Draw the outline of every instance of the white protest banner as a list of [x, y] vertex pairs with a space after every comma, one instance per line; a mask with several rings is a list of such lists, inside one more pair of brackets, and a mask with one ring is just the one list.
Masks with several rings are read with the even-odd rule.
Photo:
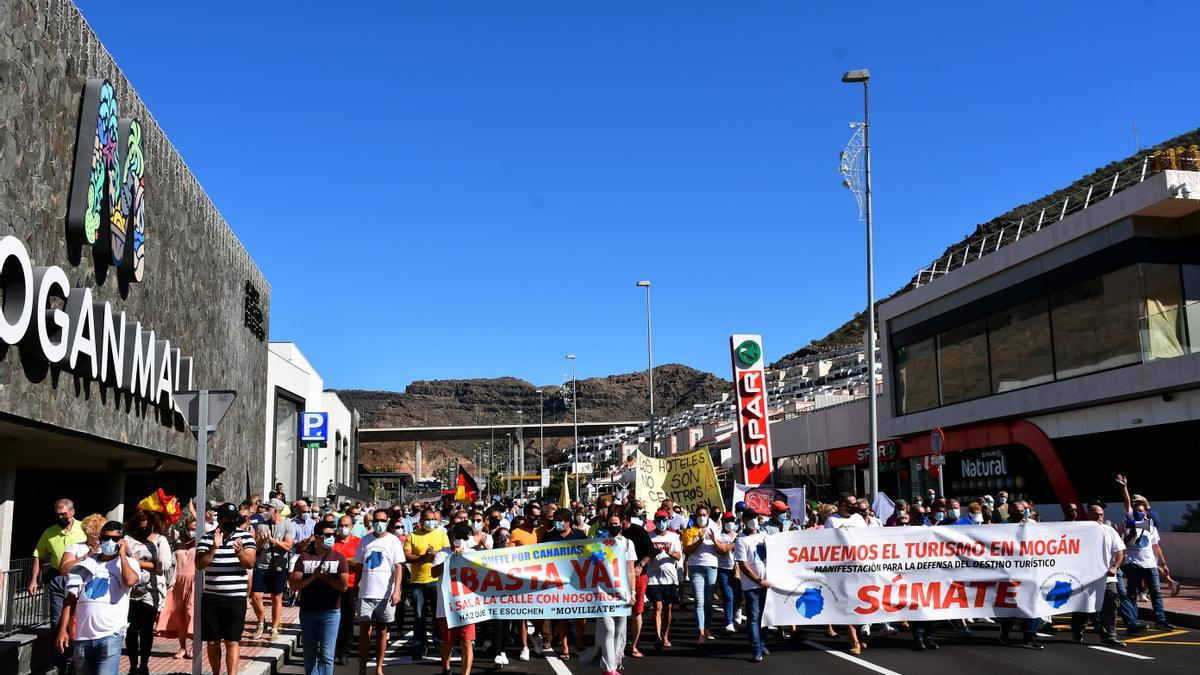
[[733, 494], [733, 504], [744, 502], [746, 506], [760, 515], [769, 516], [771, 512], [771, 504], [775, 501], [783, 501], [788, 504], [793, 520], [804, 524], [807, 516], [806, 499], [806, 491], [804, 487], [794, 488], [775, 488], [768, 486], [752, 487], [735, 482]]
[[1101, 605], [1109, 561], [1102, 525], [1093, 522], [1033, 523], [1028, 524], [921, 527], [877, 527], [791, 531], [766, 538], [767, 580], [771, 583], [765, 605], [763, 625], [822, 624], [855, 624], [988, 617], [1034, 617], [1078, 611], [1095, 613]]
[[629, 575], [625, 541], [614, 539], [595, 539], [552, 542], [451, 555], [446, 562], [446, 571], [439, 582], [447, 623], [451, 628], [493, 619], [552, 619], [609, 616], [626, 616], [631, 613]]
[[698, 506], [703, 505], [716, 510], [724, 511], [723, 500], [711, 457], [706, 447], [688, 452], [675, 454], [660, 458], [648, 456], [638, 451], [636, 462], [636, 495], [650, 506], [657, 507], [663, 499], [670, 499], [689, 513], [693, 513]]

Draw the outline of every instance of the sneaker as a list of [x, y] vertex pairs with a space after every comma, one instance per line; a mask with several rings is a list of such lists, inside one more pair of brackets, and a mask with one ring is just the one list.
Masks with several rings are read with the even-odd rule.
[[1136, 635], [1144, 632], [1149, 629], [1146, 624], [1142, 623], [1138, 623], [1136, 624], [1127, 626], [1126, 629], [1127, 634], [1132, 635]]
[[260, 640], [263, 636], [265, 632], [266, 626], [265, 622], [260, 624], [257, 624], [255, 629], [250, 638], [252, 640]]
[[725, 632], [731, 634], [736, 632], [736, 629], [733, 623], [730, 623], [725, 626]]
[[866, 624], [861, 626], [858, 631], [861, 635], [866, 637], [870, 637], [871, 633], [871, 624]]
[[279, 629], [273, 628], [270, 633], [270, 641], [274, 642], [279, 640], [280, 636]]
[[923, 642], [919, 640], [913, 640], [912, 644], [911, 649], [915, 651], [922, 651], [926, 649], [926, 648]]
[[763, 653], [755, 653], [751, 660], [754, 663], [761, 663], [763, 660]]
[[895, 628], [888, 623], [885, 623], [881, 625], [883, 635], [892, 635], [898, 632]]
[[1072, 641], [1076, 644], [1083, 644], [1084, 640], [1083, 633], [1079, 632], [1072, 632]]
[[984, 624], [994, 624], [995, 622], [992, 618], [982, 617], [983, 618], [979, 618], [976, 620]]
[[931, 637], [924, 637], [924, 646], [929, 649], [934, 650], [940, 649], [940, 645]]
[[1031, 638], [1022, 642], [1020, 645], [1021, 647], [1032, 650], [1043, 650], [1044, 646], [1035, 639]]
[[770, 652], [768, 648], [764, 645], [761, 648], [761, 653], [764, 655], [770, 655]]
[[746, 622], [746, 618], [743, 611], [740, 609], [735, 612], [734, 624], [735, 622], [738, 626]]
[[508, 665], [508, 660], [506, 655], [502, 652], [497, 654], [494, 660], [494, 664], [500, 667]]
[[1175, 630], [1175, 626], [1169, 622], [1158, 622], [1154, 627], [1158, 630], [1166, 631]]
[[1140, 603], [1144, 603], [1149, 602], [1149, 597], [1147, 592], [1140, 592], [1136, 597], [1136, 602]]
[[530, 660], [530, 649], [526, 647], [521, 649], [518, 657], [520, 661], [526, 662]]

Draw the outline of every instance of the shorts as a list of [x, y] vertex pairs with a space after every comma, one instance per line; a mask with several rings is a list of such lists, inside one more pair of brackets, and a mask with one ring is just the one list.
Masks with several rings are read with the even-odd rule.
[[449, 645], [463, 640], [472, 641], [476, 639], [475, 630], [475, 624], [470, 624], [450, 629], [446, 617], [437, 617], [436, 621], [442, 644]]
[[660, 602], [673, 605], [678, 604], [679, 600], [678, 591], [678, 585], [672, 584], [667, 585], [648, 585], [645, 594], [646, 599], [652, 603], [658, 603]]
[[646, 595], [648, 584], [648, 577], [644, 574], [640, 574], [635, 583], [635, 602], [633, 606], [633, 614], [641, 614], [644, 610]]
[[275, 571], [268, 568], [255, 568], [252, 577], [252, 592], [256, 593], [273, 594], [282, 594], [286, 591], [288, 572]]
[[220, 641], [231, 641], [235, 642], [240, 640], [245, 626], [247, 604], [245, 595], [231, 596], [203, 593], [201, 603], [200, 630], [201, 640], [205, 642]]
[[394, 621], [395, 613], [395, 605], [391, 604], [390, 597], [381, 599], [359, 598], [356, 610], [356, 621], [361, 623], [368, 622], [379, 624], [389, 624]]

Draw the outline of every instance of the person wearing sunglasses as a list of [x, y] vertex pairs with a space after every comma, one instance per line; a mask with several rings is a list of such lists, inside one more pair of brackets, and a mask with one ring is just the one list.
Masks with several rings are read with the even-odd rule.
[[91, 554], [72, 567], [67, 577], [65, 602], [58, 628], [55, 644], [58, 651], [64, 654], [71, 641], [70, 630], [73, 625], [75, 631], [72, 658], [77, 672], [101, 675], [115, 675], [119, 672], [121, 649], [128, 620], [131, 590], [138, 584], [148, 581], [149, 575], [130, 557], [122, 523], [110, 520], [101, 528], [98, 553]]

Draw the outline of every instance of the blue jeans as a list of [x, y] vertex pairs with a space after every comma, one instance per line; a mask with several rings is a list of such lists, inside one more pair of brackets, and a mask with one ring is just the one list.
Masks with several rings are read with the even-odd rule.
[[341, 612], [337, 609], [302, 611], [299, 615], [304, 646], [305, 672], [309, 674], [326, 675], [333, 675], [334, 658]]
[[761, 613], [765, 600], [766, 588], [742, 589], [748, 629], [749, 644], [755, 656], [762, 655], [763, 647], [760, 633]]
[[727, 623], [734, 623], [735, 603], [740, 594], [740, 582], [736, 577], [733, 569], [718, 568], [717, 585], [721, 592], [725, 614], [725, 619]]
[[1127, 592], [1126, 583], [1124, 577], [1124, 567], [1117, 569], [1117, 578], [1116, 587], [1118, 595], [1118, 611], [1127, 629], [1141, 624], [1136, 605], [1131, 601]]
[[717, 580], [717, 567], [698, 567], [689, 565], [688, 570], [689, 579], [692, 586], [695, 603], [695, 614], [698, 630], [703, 631], [708, 628], [706, 616], [712, 613], [707, 611], [711, 602], [712, 590]]
[[[411, 584], [414, 618], [414, 642], [422, 649], [426, 648], [428, 644], [427, 632], [431, 627], [433, 615], [436, 610], [436, 590], [438, 582], [434, 581], [426, 584]], [[440, 637], [434, 625], [433, 630], [433, 645], [438, 646], [440, 642]]]
[[124, 639], [124, 631], [119, 631], [107, 637], [89, 640], [75, 640], [73, 644], [73, 659], [77, 675], [118, 675], [120, 670], [120, 660]]
[[1160, 587], [1159, 573], [1157, 567], [1145, 568], [1135, 565], [1127, 565], [1123, 568], [1128, 585], [1127, 596], [1135, 596], [1143, 581], [1147, 587], [1156, 619], [1160, 623], [1167, 623]]

